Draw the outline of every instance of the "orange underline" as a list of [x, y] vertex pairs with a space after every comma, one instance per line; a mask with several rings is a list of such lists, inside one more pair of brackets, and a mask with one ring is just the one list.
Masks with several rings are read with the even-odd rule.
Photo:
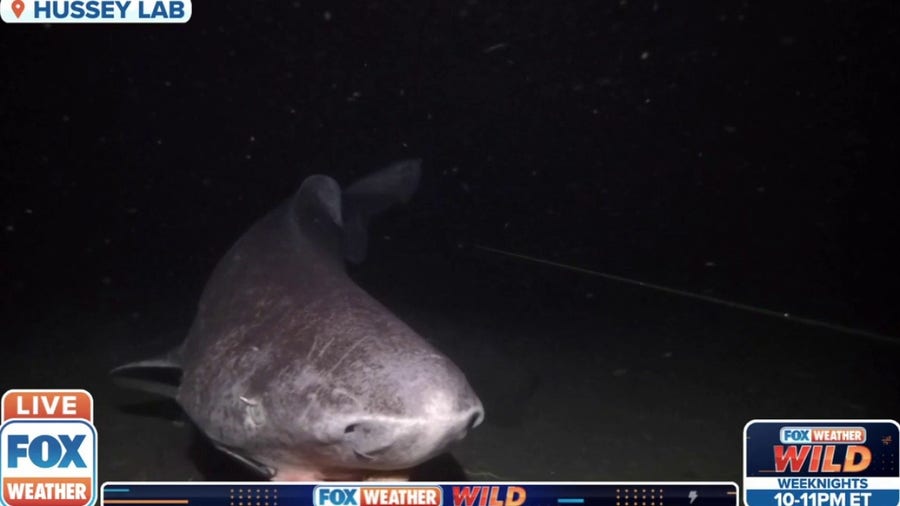
[[102, 501], [105, 504], [187, 504], [190, 502], [186, 499], [106, 499]]

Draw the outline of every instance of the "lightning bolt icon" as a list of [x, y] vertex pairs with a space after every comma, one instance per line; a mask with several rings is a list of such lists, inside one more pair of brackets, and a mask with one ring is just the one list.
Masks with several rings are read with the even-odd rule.
[[688, 495], [690, 502], [689, 504], [693, 504], [693, 502], [697, 499], [698, 495], [697, 491], [695, 490], [691, 490]]

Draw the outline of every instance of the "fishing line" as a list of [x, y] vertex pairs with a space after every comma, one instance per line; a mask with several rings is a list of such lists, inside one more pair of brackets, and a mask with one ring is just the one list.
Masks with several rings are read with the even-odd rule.
[[833, 331], [859, 336], [875, 341], [896, 345], [900, 343], [900, 338], [805, 317], [797, 316], [787, 312], [778, 311], [720, 298], [638, 280], [536, 257], [477, 244], [473, 244], [473, 248], [494, 254], [558, 268], [618, 282], [682, 297], [694, 299], [722, 306], [728, 307], [805, 325], [823, 328]]

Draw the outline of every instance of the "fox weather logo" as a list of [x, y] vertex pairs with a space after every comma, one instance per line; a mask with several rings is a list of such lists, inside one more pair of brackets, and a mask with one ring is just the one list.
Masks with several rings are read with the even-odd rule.
[[5, 23], [185, 23], [190, 19], [192, 12], [191, 0], [0, 0], [0, 16]]
[[2, 425], [0, 429], [0, 480], [2, 487], [0, 502], [4, 506], [92, 506], [96, 501], [97, 468], [96, 464], [97, 438], [93, 422], [93, 398], [85, 390], [10, 390], [2, 397]]

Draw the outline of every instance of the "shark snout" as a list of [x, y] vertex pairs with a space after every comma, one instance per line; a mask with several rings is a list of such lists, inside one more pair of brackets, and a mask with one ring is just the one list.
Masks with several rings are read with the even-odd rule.
[[[320, 399], [332, 401], [338, 408], [329, 415], [319, 418], [321, 434], [317, 439], [329, 443], [340, 466], [387, 470], [403, 469], [415, 466], [443, 452], [452, 444], [464, 438], [470, 430], [482, 423], [485, 416], [483, 405], [462, 372], [446, 357], [428, 348], [422, 348], [404, 361], [401, 370], [396, 367], [396, 356], [388, 355], [382, 361], [390, 365], [367, 373], [361, 382], [358, 374], [346, 376], [346, 387], [333, 390]], [[357, 382], [363, 383], [364, 389], [354, 386]]]
[[359, 463], [369, 467], [399, 468], [413, 466], [443, 451], [448, 445], [465, 437], [468, 431], [479, 425], [484, 419], [484, 410], [479, 402], [470, 408], [450, 415], [439, 416], [401, 417], [363, 417], [346, 424], [343, 431], [343, 441], [352, 452]]

